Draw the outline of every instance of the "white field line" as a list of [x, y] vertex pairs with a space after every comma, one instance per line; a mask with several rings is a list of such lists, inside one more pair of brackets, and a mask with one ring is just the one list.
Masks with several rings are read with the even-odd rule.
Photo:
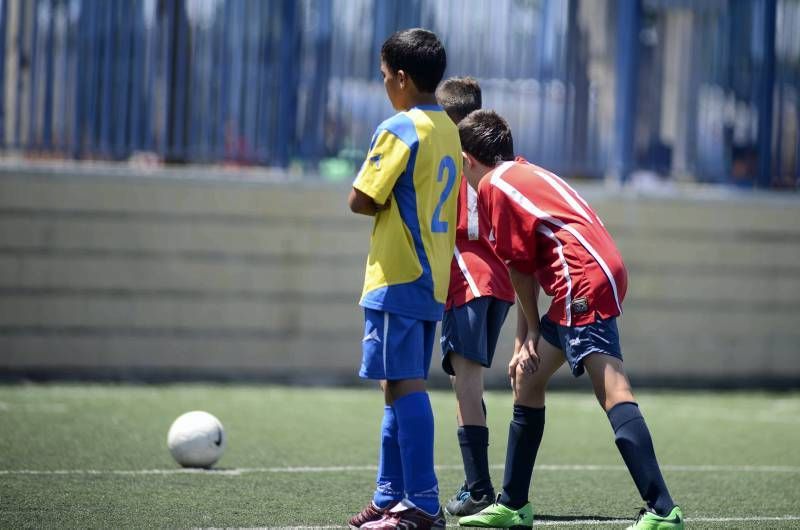
[[[153, 475], [199, 474], [226, 476], [238, 476], [246, 474], [269, 473], [323, 473], [376, 471], [377, 467], [373, 465], [361, 466], [337, 466], [315, 467], [311, 466], [293, 467], [264, 467], [206, 469], [186, 468], [124, 470], [80, 469], [45, 470], [22, 469], [0, 470], [0, 476], [7, 475]], [[746, 473], [800, 473], [800, 466], [716, 465], [662, 465], [661, 470], [672, 472], [723, 472]], [[611, 471], [628, 472], [624, 465], [573, 465], [543, 464], [535, 467], [536, 471], [573, 471], [586, 472]], [[462, 470], [462, 465], [438, 465], [436, 470]], [[502, 463], [489, 466], [493, 469], [503, 469]]]
[[[712, 523], [757, 522], [777, 522], [800, 521], [800, 516], [792, 515], [785, 516], [762, 516], [740, 517], [689, 517], [684, 520], [690, 523], [701, 523], [705, 522]], [[534, 527], [584, 526], [619, 525], [626, 524], [630, 524], [633, 519], [576, 519], [574, 520], [564, 520], [552, 521], [546, 520], [534, 521]], [[345, 529], [349, 527], [345, 526], [338, 526], [329, 525], [325, 526], [295, 526], [273, 527], [262, 527], [248, 530], [320, 530]], [[448, 524], [447, 528], [464, 528], [454, 524]]]

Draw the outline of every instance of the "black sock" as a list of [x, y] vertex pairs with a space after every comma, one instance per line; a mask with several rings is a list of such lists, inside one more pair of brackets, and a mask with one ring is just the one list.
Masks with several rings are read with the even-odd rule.
[[458, 438], [466, 476], [467, 488], [474, 499], [479, 499], [484, 495], [493, 493], [488, 462], [488, 428], [483, 426], [466, 425], [458, 428]]
[[667, 516], [674, 506], [673, 502], [663, 478], [655, 455], [650, 433], [637, 404], [630, 402], [624, 402], [616, 405], [607, 412], [608, 417], [615, 434], [615, 442], [642, 498], [646, 501], [649, 508], [659, 515]]
[[545, 408], [532, 408], [521, 405], [514, 405], [513, 419], [510, 423], [503, 488], [499, 502], [512, 509], [519, 509], [527, 503], [528, 495], [535, 461], [544, 430], [545, 414]]

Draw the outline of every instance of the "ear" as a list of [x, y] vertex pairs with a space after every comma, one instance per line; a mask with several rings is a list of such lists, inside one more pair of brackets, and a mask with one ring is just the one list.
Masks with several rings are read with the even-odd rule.
[[470, 154], [465, 151], [462, 151], [462, 155], [464, 163], [464, 165], [470, 168], [470, 169], [474, 167], [476, 163], [476, 159]]
[[409, 81], [409, 77], [408, 76], [404, 70], [401, 69], [396, 72], [395, 77], [397, 78], [400, 88], [403, 89], [405, 88]]

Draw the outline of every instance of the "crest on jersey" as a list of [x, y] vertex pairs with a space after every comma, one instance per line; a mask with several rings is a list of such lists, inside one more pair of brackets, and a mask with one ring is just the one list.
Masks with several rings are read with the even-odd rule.
[[369, 158], [369, 162], [374, 165], [375, 169], [378, 170], [380, 169], [381, 154], [377, 154]]
[[571, 306], [573, 313], [585, 313], [589, 311], [589, 307], [588, 298], [584, 297], [573, 300]]

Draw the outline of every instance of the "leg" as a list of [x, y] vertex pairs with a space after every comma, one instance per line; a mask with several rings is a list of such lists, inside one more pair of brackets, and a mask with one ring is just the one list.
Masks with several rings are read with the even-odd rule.
[[404, 488], [402, 462], [398, 434], [398, 425], [396, 415], [393, 407], [387, 403], [384, 408], [384, 414], [381, 426], [381, 439], [380, 452], [376, 484], [376, 489], [373, 496], [374, 505], [381, 509], [386, 509], [403, 499]]
[[495, 497], [490, 475], [488, 459], [489, 431], [486, 425], [486, 408], [483, 400], [484, 380], [484, 367], [491, 365], [499, 333], [510, 304], [489, 296], [475, 298], [463, 305], [455, 307], [445, 313], [442, 323], [443, 369], [450, 374], [457, 400], [457, 433], [465, 474], [465, 483], [447, 503], [446, 510], [452, 515], [468, 515], [476, 513], [493, 502]]
[[391, 400], [398, 424], [398, 440], [401, 457], [403, 480], [407, 498], [417, 507], [430, 514], [435, 514], [439, 511], [438, 483], [434, 470], [433, 453], [434, 419], [429, 397], [425, 389], [424, 379], [415, 379], [411, 380], [387, 381], [387, 399]]
[[649, 430], [635, 401], [620, 358], [602, 354], [591, 354], [584, 359], [584, 365], [590, 376], [597, 397], [607, 414], [615, 433], [615, 441], [641, 496], [647, 503], [649, 508], [660, 516], [667, 516], [675, 506], [665, 483], [658, 464]]
[[550, 378], [564, 362], [564, 355], [562, 351], [545, 340], [540, 338], [537, 349], [540, 359], [539, 369], [534, 374], [526, 374], [519, 368], [512, 383], [514, 394], [514, 417], [510, 423], [503, 488], [500, 500], [502, 504], [514, 509], [518, 509], [526, 505], [535, 461], [544, 428], [545, 391]]
[[[398, 426], [398, 440], [401, 456], [405, 494], [409, 501], [423, 511], [432, 515], [440, 511], [438, 483], [434, 469], [433, 455], [434, 435], [434, 419], [429, 397], [426, 391], [425, 380], [427, 376], [433, 345], [436, 323], [423, 321], [392, 315], [387, 347], [387, 372], [389, 379], [386, 384], [386, 399], [393, 406]], [[406, 374], [418, 374], [418, 376], [402, 377]], [[393, 373], [399, 377], [392, 377]]]
[[540, 367], [534, 374], [527, 374], [518, 369], [512, 388], [515, 405], [521, 405], [532, 408], [543, 408], [545, 404], [545, 391], [551, 377], [562, 365], [565, 361], [564, 352], [546, 340], [540, 339], [537, 345], [537, 351], [540, 357]]
[[492, 485], [488, 460], [489, 431], [486, 424], [483, 401], [483, 365], [450, 351], [449, 360], [455, 374], [453, 381], [457, 399], [459, 427], [457, 433], [462, 459], [464, 465], [466, 490], [469, 494], [469, 498], [461, 496], [461, 491], [447, 503], [447, 509], [451, 514], [464, 515], [477, 512], [483, 507], [494, 501], [494, 489]]
[[483, 395], [483, 365], [450, 351], [449, 356], [451, 365], [456, 375], [452, 379], [457, 401], [457, 410], [459, 426], [469, 425], [486, 426], [486, 421], [483, 409], [482, 399]]
[[583, 364], [590, 377], [595, 394], [601, 407], [607, 412], [616, 405], [625, 402], [635, 402], [629, 381], [623, 367], [622, 361], [618, 358], [610, 355], [600, 354], [591, 354], [583, 359]]
[[403, 498], [404, 488], [402, 462], [399, 441], [399, 428], [396, 414], [388, 396], [388, 386], [385, 380], [386, 368], [384, 364], [384, 353], [385, 335], [388, 330], [388, 315], [382, 312], [366, 309], [364, 338], [362, 342], [362, 364], [359, 374], [363, 378], [379, 380], [385, 397], [384, 413], [381, 428], [378, 468], [375, 491], [371, 503], [348, 521], [351, 527], [359, 528], [367, 523], [378, 520], [383, 517], [385, 511], [392, 507]]

